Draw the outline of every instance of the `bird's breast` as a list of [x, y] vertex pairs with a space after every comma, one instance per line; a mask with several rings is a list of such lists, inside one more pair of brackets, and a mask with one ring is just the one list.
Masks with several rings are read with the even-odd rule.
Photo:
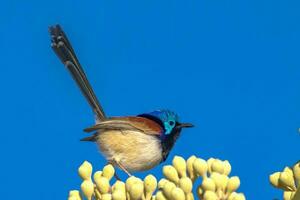
[[99, 148], [106, 158], [108, 160], [116, 160], [120, 162], [127, 170], [132, 172], [137, 171], [142, 171], [150, 169], [159, 164], [162, 160], [162, 148], [160, 140], [155, 136], [136, 131], [126, 131], [111, 130], [107, 131], [103, 131], [97, 135], [97, 143]]

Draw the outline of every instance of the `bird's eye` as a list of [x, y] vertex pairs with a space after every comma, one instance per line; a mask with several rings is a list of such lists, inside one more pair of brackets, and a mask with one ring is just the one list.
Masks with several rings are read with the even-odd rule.
[[169, 121], [169, 123], [172, 127], [174, 125], [174, 121]]

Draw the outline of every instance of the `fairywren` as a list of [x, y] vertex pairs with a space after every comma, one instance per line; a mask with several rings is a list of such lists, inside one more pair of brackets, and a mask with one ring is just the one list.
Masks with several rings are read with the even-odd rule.
[[108, 162], [118, 167], [130, 175], [130, 172], [142, 171], [150, 169], [167, 159], [169, 153], [180, 134], [182, 128], [193, 127], [191, 123], [180, 123], [177, 114], [169, 110], [159, 110], [134, 116], [114, 117], [107, 117], [104, 112], [83, 70], [68, 39], [62, 29], [59, 25], [50, 26], [49, 30], [51, 37], [51, 47], [69, 71], [87, 100], [96, 116], [96, 124], [83, 130], [89, 133], [92, 132], [91, 136], [81, 139], [81, 141], [87, 141], [96, 142], [100, 150]]

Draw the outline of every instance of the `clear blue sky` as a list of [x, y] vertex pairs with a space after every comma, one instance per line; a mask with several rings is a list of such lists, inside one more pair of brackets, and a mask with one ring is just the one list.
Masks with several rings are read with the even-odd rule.
[[[193, 154], [203, 158], [216, 157], [229, 160], [233, 168], [232, 174], [240, 176], [242, 182], [240, 190], [245, 193], [248, 199], [271, 199], [275, 197], [281, 197], [281, 193], [271, 187], [268, 182], [269, 174], [299, 160], [300, 135], [297, 131], [300, 125], [300, 1], [258, 0], [236, 0], [140, 1], [106, 1], [102, 0], [92, 1], [57, 0], [45, 1], [1, 1], [0, 6], [0, 49], [1, 125], [0, 158], [1, 199], [37, 199], [42, 200], [65, 199], [69, 189], [79, 188], [80, 181], [77, 175], [77, 167], [85, 160], [90, 160], [98, 170], [106, 161], [98, 154], [95, 144], [78, 142], [85, 135], [81, 129], [93, 124], [93, 116], [87, 104], [67, 72], [51, 50], [47, 28], [53, 24], [60, 23], [68, 34], [92, 84], [108, 115], [133, 115], [159, 108], [168, 108], [176, 111], [183, 121], [192, 122], [197, 126], [183, 133], [166, 163], [170, 163], [173, 156], [177, 154], [187, 157]], [[161, 165], [150, 171], [160, 177]]]

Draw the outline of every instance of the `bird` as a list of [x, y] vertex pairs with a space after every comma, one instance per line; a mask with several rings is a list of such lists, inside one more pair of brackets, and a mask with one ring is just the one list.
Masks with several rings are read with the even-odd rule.
[[68, 70], [80, 89], [82, 93], [85, 97], [95, 115], [95, 125], [84, 129], [85, 132], [90, 133], [90, 136], [80, 139], [84, 141], [96, 142], [97, 146], [108, 162], [122, 170], [130, 176], [135, 172], [148, 170], [165, 161], [174, 145], [180, 135], [183, 128], [189, 128], [194, 126], [190, 123], [180, 123], [178, 115], [173, 111], [166, 109], [157, 110], [132, 116], [123, 116], [107, 117], [91, 86], [70, 42], [60, 25], [58, 24], [49, 27], [49, 31], [51, 39], [51, 47], [61, 61]]

